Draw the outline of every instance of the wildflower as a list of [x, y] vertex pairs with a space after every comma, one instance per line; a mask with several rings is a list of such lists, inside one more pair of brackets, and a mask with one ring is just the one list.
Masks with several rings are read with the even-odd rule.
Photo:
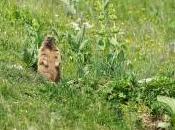
[[12, 65], [9, 65], [8, 68], [13, 69], [23, 70], [23, 67], [21, 65], [17, 65], [16, 64]]
[[86, 29], [89, 29], [93, 27], [93, 25], [92, 25], [88, 22], [84, 22], [83, 24]]
[[82, 21], [79, 17], [75, 22], [71, 22], [72, 27], [75, 31], [79, 31], [82, 27], [85, 27], [85, 29], [89, 29], [93, 27], [93, 25], [88, 22], [83, 22], [82, 24], [81, 20]]
[[60, 15], [56, 14], [55, 13], [55, 17], [58, 17]]
[[79, 31], [80, 29], [80, 25], [79, 24], [75, 22], [71, 22], [72, 27], [75, 31]]
[[156, 77], [152, 77], [154, 78], [148, 78], [139, 80], [138, 83], [142, 84], [143, 83], [148, 83], [154, 80], [156, 80]]

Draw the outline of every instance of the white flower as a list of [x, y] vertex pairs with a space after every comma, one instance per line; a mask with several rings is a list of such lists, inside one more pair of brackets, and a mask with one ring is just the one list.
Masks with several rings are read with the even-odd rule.
[[78, 31], [83, 27], [85, 27], [85, 29], [89, 29], [93, 27], [93, 25], [88, 22], [85, 22], [81, 23], [81, 19], [79, 17], [75, 22], [71, 22], [72, 28], [77, 31]]
[[93, 25], [92, 25], [88, 22], [84, 22], [83, 24], [87, 30], [88, 29], [89, 29], [93, 27]]
[[80, 29], [80, 25], [79, 24], [75, 22], [71, 22], [72, 28], [77, 31], [81, 30]]
[[60, 15], [56, 14], [55, 13], [55, 17], [58, 17]]
[[13, 69], [23, 70], [23, 67], [21, 65], [17, 65], [16, 64], [12, 65], [9, 65], [8, 68]]
[[138, 83], [142, 84], [143, 83], [148, 83], [156, 79], [156, 77], [152, 77], [154, 78], [148, 78], [139, 80]]

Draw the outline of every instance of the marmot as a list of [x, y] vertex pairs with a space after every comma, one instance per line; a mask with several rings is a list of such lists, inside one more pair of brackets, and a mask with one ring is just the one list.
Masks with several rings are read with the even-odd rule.
[[60, 71], [61, 55], [60, 50], [56, 47], [55, 42], [55, 38], [51, 36], [47, 36], [43, 42], [40, 48], [38, 58], [38, 73], [45, 77], [51, 81], [56, 82], [60, 81], [60, 74], [61, 76]]

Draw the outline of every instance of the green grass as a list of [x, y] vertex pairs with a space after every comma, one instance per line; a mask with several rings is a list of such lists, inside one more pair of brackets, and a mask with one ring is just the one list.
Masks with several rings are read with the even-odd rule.
[[[171, 116], [157, 101], [157, 95], [162, 95], [175, 98], [174, 66], [175, 61], [175, 48], [168, 48], [175, 40], [175, 16], [174, 12], [175, 8], [175, 4], [174, 0], [157, 0], [153, 1], [149, 0], [122, 0], [114, 1], [86, 0], [77, 1], [71, 3], [63, 1], [49, 0], [30, 0], [26, 1], [16, 0], [1, 0], [0, 3], [0, 100], [0, 129], [9, 130], [15, 129], [19, 130], [28, 129], [40, 130], [45, 129], [54, 130], [58, 129], [93, 130], [106, 130], [113, 129], [118, 130], [129, 129], [133, 130], [138, 129], [144, 129], [142, 124], [138, 124], [140, 114], [146, 112], [157, 116], [167, 113]], [[53, 84], [40, 77], [35, 71], [38, 51], [42, 41], [47, 34], [53, 34], [57, 41], [57, 45], [61, 50], [63, 59], [62, 68], [62, 81], [58, 84]], [[78, 18], [82, 18], [80, 24], [87, 22], [93, 25], [92, 28], [86, 29], [80, 28], [80, 31], [76, 31], [72, 26], [71, 22], [76, 22]], [[156, 77], [156, 79], [148, 83], [139, 84], [139, 79]], [[174, 52], [169, 52], [170, 49], [174, 50]]]
[[84, 87], [77, 89], [75, 85], [66, 83], [60, 83], [60, 85], [55, 85], [40, 79], [35, 73], [29, 71], [23, 70], [20, 71], [13, 68], [8, 69], [3, 63], [0, 67], [6, 69], [1, 71], [2, 76], [0, 80], [1, 82], [1, 100], [0, 104], [1, 122], [0, 120], [1, 129], [31, 129], [29, 128], [38, 129], [103, 129], [116, 128], [115, 123], [116, 119], [113, 113], [114, 112], [110, 107], [109, 103], [101, 100], [101, 98], [94, 94], [92, 94]]

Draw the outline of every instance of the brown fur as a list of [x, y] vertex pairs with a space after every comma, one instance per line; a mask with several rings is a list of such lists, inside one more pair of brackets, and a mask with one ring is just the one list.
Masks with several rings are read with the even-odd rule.
[[61, 73], [60, 71], [61, 55], [59, 50], [55, 45], [55, 39], [52, 37], [48, 37], [50, 36], [46, 37], [42, 44], [41, 48], [40, 46], [38, 61], [38, 73], [39, 73], [43, 76], [50, 80], [51, 81], [56, 82], [60, 81], [61, 76], [60, 78]]

